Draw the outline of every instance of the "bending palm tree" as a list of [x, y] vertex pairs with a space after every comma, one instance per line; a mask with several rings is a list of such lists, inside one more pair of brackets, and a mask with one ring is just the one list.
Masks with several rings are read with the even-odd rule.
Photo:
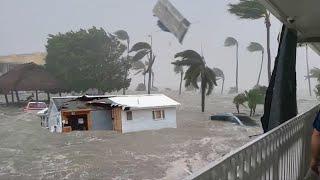
[[217, 80], [218, 80], [222, 79], [222, 83], [221, 94], [223, 94], [224, 86], [225, 78], [224, 74], [222, 70], [218, 68], [213, 68], [213, 70], [217, 78]]
[[135, 56], [132, 59], [133, 62], [136, 62], [140, 60], [146, 56], [148, 56], [148, 67], [146, 71], [146, 74], [147, 72], [149, 76], [148, 79], [148, 94], [152, 93], [151, 92], [152, 71], [152, 67], [154, 63], [156, 57], [155, 56], [153, 53], [151, 46], [148, 43], [144, 42], [138, 42], [131, 48], [130, 52], [136, 52]]
[[138, 62], [133, 63], [133, 70], [136, 70], [137, 71], [134, 75], [142, 74], [144, 77], [143, 84], [145, 87], [146, 82], [145, 81], [145, 77], [147, 72], [146, 72], [148, 67], [147, 62], [144, 63], [140, 61], [136, 61]]
[[205, 62], [204, 57], [201, 56], [196, 52], [192, 50], [186, 50], [175, 55], [175, 58], [180, 58], [180, 60], [176, 60], [175, 62], [171, 63], [178, 66], [185, 66], [189, 67], [185, 74], [185, 78], [184, 79], [186, 80], [185, 85], [187, 88], [190, 84], [191, 85], [197, 89], [199, 89], [199, 87], [197, 81], [200, 76], [201, 81], [200, 85], [201, 95], [201, 104], [202, 112], [204, 112], [205, 106], [205, 95], [210, 95], [212, 92], [213, 88], [217, 85], [216, 82], [216, 76], [212, 69], [208, 67], [207, 66]]
[[180, 74], [180, 78], [179, 91], [179, 95], [181, 95], [182, 85], [183, 78], [184, 72], [183, 67], [182, 66], [174, 65], [174, 71], [176, 74]]
[[239, 57], [239, 53], [238, 55], [239, 49], [238, 42], [235, 38], [231, 37], [227, 37], [224, 44], [227, 47], [236, 46], [236, 93], [238, 93], [238, 73]]
[[236, 4], [229, 4], [229, 8], [228, 11], [232, 14], [236, 15], [242, 19], [247, 19], [256, 20], [262, 18], [264, 18], [265, 23], [267, 32], [267, 45], [268, 63], [268, 79], [270, 82], [271, 76], [271, 61], [270, 42], [270, 29], [271, 25], [270, 20], [270, 14], [263, 5], [262, 5], [257, 1], [259, 0], [240, 0], [240, 2]]
[[[124, 67], [123, 65], [125, 74], [124, 77], [124, 81], [123, 83], [125, 87], [125, 82], [128, 76], [128, 74], [130, 67], [130, 63], [131, 65], [129, 56], [130, 44], [130, 40], [129, 36], [127, 32], [123, 30], [119, 30], [114, 33], [118, 39], [122, 40], [127, 42], [127, 56], [125, 61], [124, 62]], [[126, 92], [126, 88], [124, 87], [123, 87], [123, 94], [124, 96]]]
[[262, 45], [256, 42], [251, 42], [249, 46], [247, 48], [248, 51], [253, 52], [261, 52], [262, 59], [261, 62], [259, 73], [257, 82], [256, 86], [260, 85], [259, 84], [262, 70], [264, 58], [264, 49]]

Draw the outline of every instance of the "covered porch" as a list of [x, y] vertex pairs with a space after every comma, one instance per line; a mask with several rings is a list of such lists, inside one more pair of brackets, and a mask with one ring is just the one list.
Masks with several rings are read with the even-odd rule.
[[265, 133], [253, 141], [248, 143], [239, 149], [228, 154], [219, 161], [212, 163], [185, 179], [196, 179], [203, 180], [207, 179], [220, 180], [246, 179], [253, 180], [261, 179], [286, 180], [298, 180], [303, 179], [308, 170], [311, 157], [311, 136], [313, 128], [312, 123], [320, 107], [319, 104], [303, 114], [297, 115], [296, 84], [296, 50], [298, 44], [307, 44], [316, 52], [320, 55], [320, 1], [314, 0], [303, 1], [297, 0], [259, 0], [267, 9], [283, 23], [283, 25], [279, 41], [278, 53], [274, 63], [274, 67], [272, 75], [266, 95], [264, 110], [264, 114], [261, 120], [262, 126]]

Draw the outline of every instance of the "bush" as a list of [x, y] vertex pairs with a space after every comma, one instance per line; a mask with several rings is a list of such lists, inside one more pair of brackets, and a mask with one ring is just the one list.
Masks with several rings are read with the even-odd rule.
[[136, 89], [136, 91], [146, 91], [146, 86], [142, 83], [138, 84], [138, 85]]

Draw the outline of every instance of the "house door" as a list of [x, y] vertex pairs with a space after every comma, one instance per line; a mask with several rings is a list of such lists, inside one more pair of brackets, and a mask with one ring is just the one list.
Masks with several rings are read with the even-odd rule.
[[68, 123], [71, 127], [73, 132], [78, 130], [82, 131], [84, 130], [88, 130], [88, 122], [87, 115], [72, 115], [68, 117]]

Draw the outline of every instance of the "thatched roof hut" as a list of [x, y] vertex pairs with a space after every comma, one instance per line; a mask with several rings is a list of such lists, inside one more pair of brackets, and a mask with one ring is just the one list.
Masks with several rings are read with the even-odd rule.
[[0, 92], [4, 93], [8, 93], [10, 91], [35, 91], [37, 90], [49, 92], [58, 92], [65, 91], [66, 89], [61, 81], [57, 80], [54, 76], [47, 72], [43, 66], [36, 64], [32, 62], [25, 64], [19, 65], [14, 68], [8, 72], [0, 76]]

